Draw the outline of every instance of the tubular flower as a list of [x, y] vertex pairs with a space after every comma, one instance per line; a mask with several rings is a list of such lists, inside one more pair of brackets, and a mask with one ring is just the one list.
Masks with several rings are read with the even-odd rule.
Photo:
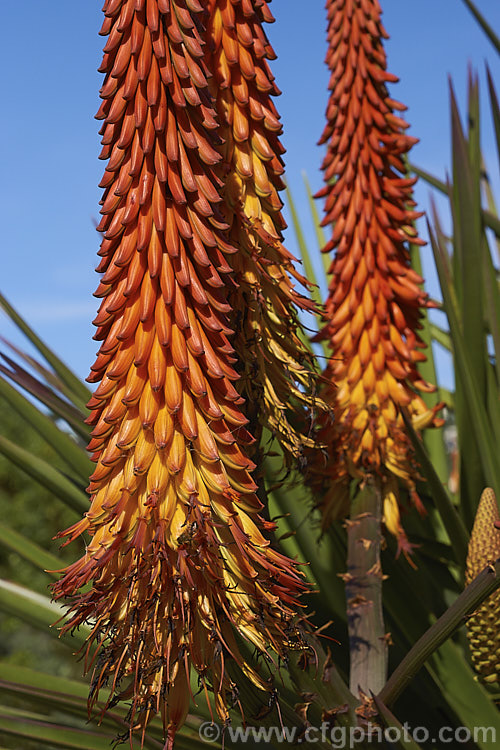
[[169, 746], [189, 707], [191, 669], [195, 669], [206, 694], [212, 691], [219, 716], [227, 720], [226, 692], [237, 692], [225, 664], [229, 658], [260, 688], [270, 687], [243, 659], [236, 643], [236, 632], [270, 661], [273, 650], [280, 657], [301, 638], [293, 619], [297, 595], [305, 588], [294, 563], [270, 547], [262, 532], [275, 526], [262, 520], [248, 451], [253, 443], [237, 384], [236, 358], [230, 340], [233, 313], [227, 293], [234, 288], [232, 264], [240, 251], [228, 238], [227, 226], [220, 211], [221, 180], [218, 127], [203, 60], [203, 5], [196, 0], [105, 0], [102, 34], [107, 37], [101, 71], [105, 73], [101, 106], [103, 157], [107, 162], [103, 181], [101, 262], [97, 270], [104, 274], [96, 294], [102, 301], [95, 321], [100, 349], [89, 380], [98, 384], [90, 403], [93, 430], [90, 447], [97, 465], [90, 481], [91, 507], [82, 520], [63, 533], [70, 541], [86, 531], [90, 537], [85, 555], [66, 569], [53, 594], [71, 602], [65, 631], [87, 622], [92, 626], [88, 654], [96, 647], [89, 703], [93, 706], [102, 687], [110, 688], [108, 704], [131, 699], [130, 727], [144, 730], [152, 715], [161, 711]]
[[[219, 165], [223, 188], [223, 212], [230, 229], [231, 242], [240, 249], [234, 259], [237, 287], [229, 298], [237, 314], [235, 348], [239, 356], [241, 379], [238, 386], [252, 408], [250, 419], [253, 432], [259, 432], [258, 422], [269, 427], [279, 440], [287, 457], [300, 458], [304, 447], [314, 445], [313, 439], [298, 432], [289, 413], [292, 399], [311, 413], [318, 404], [316, 397], [313, 358], [308, 348], [299, 337], [298, 309], [311, 311], [315, 305], [294, 289], [291, 277], [303, 285], [308, 283], [293, 267], [294, 258], [283, 246], [282, 230], [286, 227], [281, 211], [283, 205], [278, 192], [284, 188], [281, 178], [283, 167], [281, 155], [284, 151], [278, 136], [281, 132], [279, 117], [271, 97], [279, 94], [266, 60], [276, 58], [263, 30], [263, 23], [274, 21], [265, 0], [209, 0], [209, 20], [207, 29], [208, 65], [214, 76], [209, 82], [221, 125], [222, 145], [218, 148], [223, 158]], [[304, 424], [304, 413], [297, 415], [297, 422]]]
[[[500, 683], [500, 629], [499, 625], [500, 609], [500, 592], [497, 590], [480, 605], [467, 622], [467, 633], [471, 650], [472, 662], [481, 679], [489, 684]], [[469, 543], [466, 572], [466, 584], [468, 584], [488, 566], [496, 562], [500, 557], [500, 516], [494, 491], [490, 488], [486, 488], [481, 495]]]
[[435, 409], [430, 411], [416, 391], [432, 391], [434, 387], [421, 380], [416, 364], [426, 358], [420, 350], [424, 345], [418, 334], [421, 309], [430, 303], [420, 287], [422, 280], [411, 267], [408, 243], [423, 244], [411, 224], [420, 214], [413, 210], [412, 190], [415, 180], [406, 178], [403, 158], [417, 140], [405, 134], [407, 123], [397, 114], [406, 108], [389, 97], [385, 83], [398, 81], [387, 71], [382, 40], [388, 37], [380, 21], [381, 12], [378, 0], [328, 0], [328, 63], [331, 73], [327, 123], [320, 142], [328, 145], [323, 167], [326, 185], [319, 195], [325, 197], [325, 225], [333, 225], [333, 234], [323, 252], [335, 250], [323, 327], [318, 339], [329, 342], [332, 353], [325, 372], [325, 399], [334, 406], [334, 425], [324, 423], [319, 437], [332, 448], [333, 459], [326, 468], [315, 466], [320, 475], [326, 473], [325, 524], [345, 514], [349, 504], [349, 478], [380, 477], [385, 498], [385, 513], [403, 548], [408, 544], [400, 523], [398, 505], [394, 497], [395, 477], [403, 481], [417, 503], [414, 480], [417, 472], [410, 442], [405, 432], [402, 411], [406, 410], [417, 430], [436, 424]]

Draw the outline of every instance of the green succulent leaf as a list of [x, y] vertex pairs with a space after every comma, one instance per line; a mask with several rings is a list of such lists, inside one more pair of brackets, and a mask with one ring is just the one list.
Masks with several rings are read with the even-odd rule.
[[88, 509], [88, 499], [84, 492], [70, 479], [52, 465], [4, 437], [0, 436], [0, 452], [21, 469], [56, 496], [80, 515]]
[[[324, 231], [317, 207], [317, 203], [315, 198], [313, 195], [309, 182], [305, 173], [303, 175], [303, 179], [306, 190], [310, 212], [316, 235], [317, 245], [320, 251], [326, 246], [327, 242], [326, 235]], [[325, 276], [325, 283], [328, 279], [329, 271], [331, 260], [328, 253], [320, 252], [323, 263], [323, 267]]]
[[378, 712], [384, 728], [397, 730], [397, 733], [386, 733], [391, 740], [391, 747], [399, 748], [409, 750], [420, 750], [419, 745], [412, 739], [411, 732], [401, 724], [387, 707], [380, 699], [377, 695], [373, 695], [373, 700]]
[[[0, 579], [0, 610], [16, 617], [34, 627], [52, 635], [57, 638], [59, 634], [58, 628], [53, 626], [64, 617], [65, 611], [63, 607], [50, 599], [27, 588], [6, 580]], [[83, 627], [71, 634], [61, 634], [61, 641], [75, 650], [83, 646], [86, 638], [90, 631], [87, 627]]]
[[453, 347], [451, 339], [450, 334], [435, 324], [431, 324], [430, 327], [431, 334], [433, 339], [447, 350], [451, 352], [453, 351]]
[[0, 548], [8, 548], [15, 552], [38, 568], [48, 571], [57, 570], [61, 565], [60, 559], [33, 542], [24, 535], [6, 525], [4, 522], [0, 521]]
[[64, 385], [68, 396], [78, 408], [85, 409], [85, 406], [91, 395], [90, 391], [82, 382], [60, 359], [50, 348], [46, 346], [33, 330], [6, 299], [1, 293], [0, 296], [0, 306], [14, 323], [19, 328], [52, 368]]
[[69, 472], [77, 479], [81, 480], [82, 485], [84, 488], [93, 469], [92, 463], [86, 454], [85, 449], [80, 446], [66, 433], [59, 428], [50, 417], [44, 414], [32, 403], [2, 378], [0, 376], [0, 397], [8, 402], [18, 413], [24, 419], [43, 437], [65, 463]]
[[432, 462], [421, 440], [415, 431], [408, 416], [403, 414], [406, 429], [412, 442], [421, 471], [428, 483], [431, 494], [447, 532], [455, 558], [460, 567], [464, 567], [467, 554], [469, 535], [461, 518], [450, 499], [446, 490], [436, 472]]
[[[41, 748], [46, 745], [73, 750], [108, 750], [116, 736], [96, 728], [87, 729], [68, 726], [57, 722], [47, 721], [44, 715], [24, 712], [8, 707], [0, 706], [0, 733], [21, 739], [36, 741]], [[162, 746], [158, 742], [158, 747]]]
[[475, 4], [470, 0], [463, 0], [463, 1], [485, 33], [488, 38], [499, 54], [500, 54], [500, 39]]
[[[472, 430], [479, 450], [479, 458], [486, 476], [486, 480], [478, 491], [475, 502], [477, 504], [480, 493], [486, 484], [491, 484], [497, 493], [500, 488], [500, 469], [497, 458], [491, 425], [485, 407], [483, 394], [480, 390], [479, 383], [475, 380], [464, 338], [461, 316], [446, 250], [440, 240], [429, 226], [429, 234], [430, 238], [447, 313], [454, 350], [457, 374], [463, 384], [464, 398], [471, 417]], [[468, 523], [471, 523], [474, 516], [474, 507], [470, 507], [468, 514]], [[461, 447], [465, 456], [467, 454], [463, 443], [465, 436], [460, 433]], [[472, 456], [468, 459], [472, 463]]]
[[80, 411], [70, 403], [60, 397], [55, 389], [48, 387], [9, 357], [4, 354], [2, 356], [9, 367], [0, 366], [0, 372], [9, 380], [14, 382], [45, 406], [52, 412], [67, 423], [80, 438], [87, 442], [89, 438], [89, 429], [84, 423], [87, 414]]

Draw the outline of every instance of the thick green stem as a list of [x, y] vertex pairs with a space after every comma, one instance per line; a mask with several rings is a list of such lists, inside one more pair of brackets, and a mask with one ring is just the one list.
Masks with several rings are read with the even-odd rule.
[[389, 706], [394, 703], [399, 696], [412, 680], [431, 654], [442, 645], [463, 622], [490, 594], [500, 586], [500, 559], [494, 565], [490, 566], [480, 573], [449, 608], [414, 645], [396, 669], [379, 694], [379, 698], [385, 705]]
[[367, 694], [381, 690], [386, 681], [387, 669], [387, 642], [383, 619], [382, 600], [382, 573], [380, 560], [382, 503], [380, 487], [373, 484], [367, 484], [356, 495], [353, 501], [350, 519], [347, 523], [348, 533], [348, 547], [347, 570], [345, 576], [350, 655], [350, 690], [355, 695], [360, 695], [360, 691]]

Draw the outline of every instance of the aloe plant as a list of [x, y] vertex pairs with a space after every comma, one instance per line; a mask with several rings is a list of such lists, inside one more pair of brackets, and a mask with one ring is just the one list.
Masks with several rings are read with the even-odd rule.
[[[448, 183], [415, 167], [420, 177], [449, 198], [454, 231], [448, 240], [435, 210], [430, 230], [448, 328], [429, 322], [425, 295], [415, 288], [428, 360], [418, 364], [421, 382], [436, 380], [430, 342], [446, 346], [454, 356], [456, 388], [448, 408], [457, 427], [460, 462], [458, 494], [449, 491], [447, 455], [441, 431], [423, 432], [414, 410], [399, 402], [397, 427], [411, 461], [394, 504], [384, 467], [391, 455], [370, 454], [383, 480], [363, 483], [350, 464], [347, 530], [341, 521], [324, 523], [325, 488], [304, 481], [304, 464], [330, 447], [310, 431], [313, 405], [321, 412], [329, 398], [318, 398], [320, 371], [301, 326], [299, 312], [315, 306], [293, 290], [291, 279], [302, 280], [283, 245], [277, 132], [263, 23], [271, 19], [265, 2], [206, 3], [207, 17], [195, 1], [129, 3], [107, 0], [103, 146], [113, 162], [105, 177], [102, 307], [97, 322], [103, 343], [94, 374], [100, 385], [93, 395], [2, 296], [0, 305], [38, 353], [36, 358], [6, 347], [0, 369], [0, 397], [7, 415], [0, 439], [1, 464], [17, 481], [2, 488], [0, 609], [8, 630], [39, 635], [45, 666], [28, 663], [11, 636], [9, 653], [0, 656], [0, 733], [6, 746], [107, 748], [116, 736], [136, 747], [179, 748], [201, 747], [200, 727], [207, 722], [293, 729], [304, 739], [309, 726], [359, 730], [369, 721], [381, 727], [423, 726], [436, 738], [441, 727], [499, 727], [495, 681], [477, 681], [463, 625], [470, 616], [474, 664], [486, 675], [479, 644], [489, 643], [481, 613], [495, 611], [500, 563], [469, 550], [468, 586], [464, 588], [469, 537], [482, 491], [489, 484], [499, 498], [497, 347], [500, 343], [500, 311], [495, 240], [500, 224], [481, 164], [478, 86], [471, 74], [466, 132], [452, 93], [453, 172]], [[59, 548], [22, 521], [25, 513], [36, 522], [39, 506], [49, 509], [51, 534], [66, 527], [80, 549]], [[162, 553], [173, 569], [167, 576], [155, 556], [144, 557], [154, 518], [170, 531]], [[396, 508], [410, 562], [398, 557], [398, 540], [380, 535], [382, 488], [386, 526]], [[93, 467], [84, 450], [91, 435], [85, 422], [89, 400], [94, 411], [92, 444], [97, 462], [89, 499], [85, 490]], [[416, 285], [420, 271], [418, 246], [404, 242], [404, 264]], [[379, 647], [367, 665], [357, 661], [353, 633]], [[317, 266], [300, 233], [300, 210], [291, 205], [307, 272]], [[350, 3], [337, 0], [329, 4], [333, 37]], [[488, 87], [494, 127], [500, 145], [500, 115], [492, 77]], [[208, 83], [198, 60], [205, 32], [211, 48], [204, 64], [216, 74]], [[48, 591], [55, 580], [57, 595], [73, 595], [73, 620]], [[113, 217], [124, 208], [132, 226], [122, 234], [113, 232]], [[160, 127], [163, 95], [177, 107], [173, 121]], [[439, 388], [418, 409], [434, 416], [444, 391]], [[134, 254], [136, 235], [154, 226], [155, 241], [140, 236], [143, 255]], [[93, 676], [83, 679], [72, 652], [79, 651]], [[184, 319], [198, 331], [205, 353], [185, 333]], [[119, 101], [119, 83], [128, 88], [135, 107]], [[366, 22], [380, 75], [381, 49]], [[162, 39], [176, 65], [162, 68]], [[411, 511], [412, 491], [417, 492], [426, 514]], [[416, 238], [410, 213], [403, 215], [408, 239]], [[230, 350], [230, 327], [246, 334]], [[408, 203], [411, 178], [401, 177], [405, 186], [401, 212]], [[160, 144], [155, 159], [148, 158], [148, 138]], [[129, 63], [145, 37], [152, 47]], [[477, 736], [476, 747], [494, 747], [490, 737]], [[327, 244], [312, 203], [320, 246]], [[162, 651], [164, 639], [171, 662], [154, 661]], [[181, 500], [191, 479], [196, 497]], [[487, 522], [484, 550], [495, 532]], [[304, 618], [293, 600], [301, 590]], [[418, 748], [416, 739], [406, 739], [399, 746]], [[480, 17], [481, 26], [496, 43], [490, 26]], [[221, 730], [215, 748], [231, 739]], [[136, 213], [133, 192], [145, 199]], [[131, 179], [121, 164], [136, 164]], [[133, 496], [145, 498], [138, 515]], [[162, 162], [162, 132], [169, 152]], [[321, 420], [323, 436], [328, 427], [328, 412]], [[198, 239], [191, 247], [186, 224]], [[489, 659], [488, 678], [499, 667]], [[96, 721], [87, 723], [89, 701]], [[205, 196], [194, 198], [196, 181]], [[180, 282], [189, 275], [192, 293]], [[255, 119], [257, 104], [266, 115]], [[316, 746], [330, 747], [326, 736]]]

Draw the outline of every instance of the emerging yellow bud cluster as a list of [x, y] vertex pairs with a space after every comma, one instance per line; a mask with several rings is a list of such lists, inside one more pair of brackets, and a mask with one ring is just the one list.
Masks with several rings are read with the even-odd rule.
[[[500, 684], [500, 591], [497, 591], [487, 598], [467, 621], [467, 633], [471, 650], [472, 662], [481, 679], [488, 684]], [[500, 516], [494, 491], [490, 488], [486, 488], [481, 495], [469, 543], [466, 572], [466, 583], [468, 584], [488, 566], [496, 562], [500, 557]]]

